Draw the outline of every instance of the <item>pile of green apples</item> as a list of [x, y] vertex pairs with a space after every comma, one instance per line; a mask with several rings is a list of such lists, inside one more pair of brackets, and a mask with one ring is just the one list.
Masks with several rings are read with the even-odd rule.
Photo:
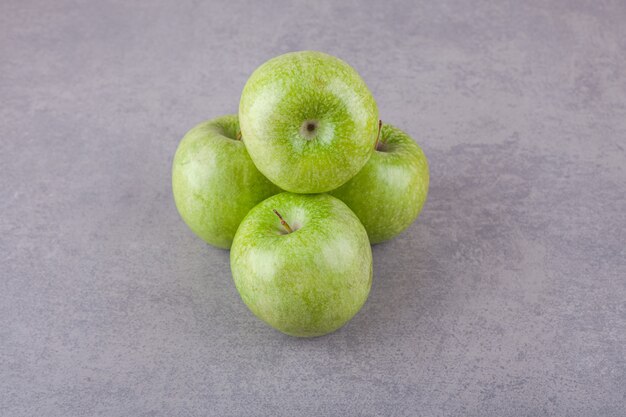
[[403, 231], [417, 218], [427, 197], [429, 178], [428, 161], [418, 145], [400, 129], [380, 122], [377, 105], [365, 82], [351, 66], [336, 57], [313, 51], [300, 51], [275, 57], [257, 68], [246, 83], [241, 96], [238, 115], [227, 115], [201, 123], [190, 130], [180, 142], [173, 161], [172, 183], [175, 202], [180, 215], [194, 233], [211, 245], [229, 250], [233, 279], [241, 298], [254, 314], [271, 326], [289, 335], [301, 337], [320, 336], [336, 330], [346, 323], [361, 309], [369, 294], [373, 272], [371, 245], [391, 239]]

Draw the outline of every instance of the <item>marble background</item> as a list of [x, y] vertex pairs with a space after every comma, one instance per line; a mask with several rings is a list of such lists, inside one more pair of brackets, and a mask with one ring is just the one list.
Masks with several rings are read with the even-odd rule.
[[[84, 1], [3, 0], [0, 5], [0, 416], [622, 416], [626, 411], [626, 5], [623, 1], [293, 1]], [[252, 70], [274, 55], [301, 49], [318, 49], [344, 58], [360, 72], [377, 98], [383, 120], [407, 130], [425, 150], [431, 166], [431, 192], [421, 217], [403, 236], [374, 248], [375, 277], [370, 297], [362, 311], [338, 333], [311, 340], [289, 338], [263, 325], [242, 304], [230, 276], [228, 252], [210, 248], [188, 231], [176, 212], [170, 189], [170, 164], [180, 137], [197, 122], [237, 110], [240, 91]]]

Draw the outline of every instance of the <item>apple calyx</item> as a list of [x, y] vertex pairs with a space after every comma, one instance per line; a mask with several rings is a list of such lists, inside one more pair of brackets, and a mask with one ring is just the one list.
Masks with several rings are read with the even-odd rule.
[[379, 143], [382, 126], [382, 120], [379, 120], [378, 125], [378, 131], [375, 143], [375, 151], [376, 149], [378, 151], [382, 149], [379, 147]]
[[315, 138], [317, 134], [318, 128], [318, 121], [316, 120], [305, 120], [302, 124], [300, 130], [300, 134], [307, 140], [311, 140]]
[[236, 135], [235, 141], [236, 140], [240, 141], [242, 138], [242, 134], [240, 130], [239, 130]]
[[273, 209], [273, 212], [277, 215], [280, 220], [281, 225], [284, 227], [288, 234], [289, 233], [293, 233], [293, 231], [291, 227], [289, 225], [283, 218], [280, 214], [276, 209]]

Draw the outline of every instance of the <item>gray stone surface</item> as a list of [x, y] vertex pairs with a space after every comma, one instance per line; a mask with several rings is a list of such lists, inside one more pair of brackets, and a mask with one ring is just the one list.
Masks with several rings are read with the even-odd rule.
[[[0, 12], [0, 416], [534, 416], [622, 416], [626, 414], [626, 4], [622, 1], [545, 1], [255, 2], [2, 0]], [[230, 278], [228, 252], [208, 247], [190, 233], [177, 214], [170, 191], [170, 164], [179, 139], [195, 122], [237, 110], [239, 93], [252, 69], [274, 55], [298, 49], [319, 49], [342, 57], [357, 68], [373, 91], [385, 120], [406, 129], [423, 147], [431, 162], [431, 194], [420, 219], [398, 239], [374, 248], [375, 277], [370, 299], [353, 321], [335, 334], [309, 341], [286, 337], [257, 321], [241, 302]]]

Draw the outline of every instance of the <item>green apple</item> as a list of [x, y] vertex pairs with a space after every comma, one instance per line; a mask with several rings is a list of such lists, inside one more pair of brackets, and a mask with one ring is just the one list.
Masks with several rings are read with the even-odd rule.
[[236, 231], [241, 221], [252, 207], [281, 190], [264, 177], [255, 167], [246, 150], [244, 143], [240, 140], [238, 119], [237, 115], [228, 115], [198, 124], [185, 135], [179, 145], [174, 158], [172, 172], [172, 183], [174, 199], [180, 215], [193, 232], [209, 244], [226, 249], [230, 247]]
[[377, 131], [378, 111], [376, 103], [365, 83], [356, 71], [341, 59], [319, 52], [311, 51], [303, 51], [285, 54], [269, 60], [254, 71], [243, 89], [239, 109], [241, 128], [248, 151], [255, 164], [266, 177], [285, 190], [297, 193], [321, 193], [337, 188], [355, 175], [364, 165], [372, 154]]
[[354, 213], [341, 201], [327, 194], [309, 195], [282, 193], [267, 199], [252, 209], [242, 222], [235, 236], [230, 256], [233, 279], [242, 299], [254, 314], [271, 326], [289, 335], [301, 337], [310, 337], [323, 335], [339, 329], [358, 312], [366, 300], [370, 290], [372, 277], [372, 254], [366, 231]]
[[380, 133], [380, 139], [376, 144], [376, 150], [363, 169], [352, 179], [330, 194], [339, 198], [351, 208], [364, 225], [372, 244], [378, 243], [391, 239], [406, 229], [418, 216], [426, 200], [429, 186], [429, 171], [427, 159], [420, 147], [405, 133], [397, 128], [385, 123]]

